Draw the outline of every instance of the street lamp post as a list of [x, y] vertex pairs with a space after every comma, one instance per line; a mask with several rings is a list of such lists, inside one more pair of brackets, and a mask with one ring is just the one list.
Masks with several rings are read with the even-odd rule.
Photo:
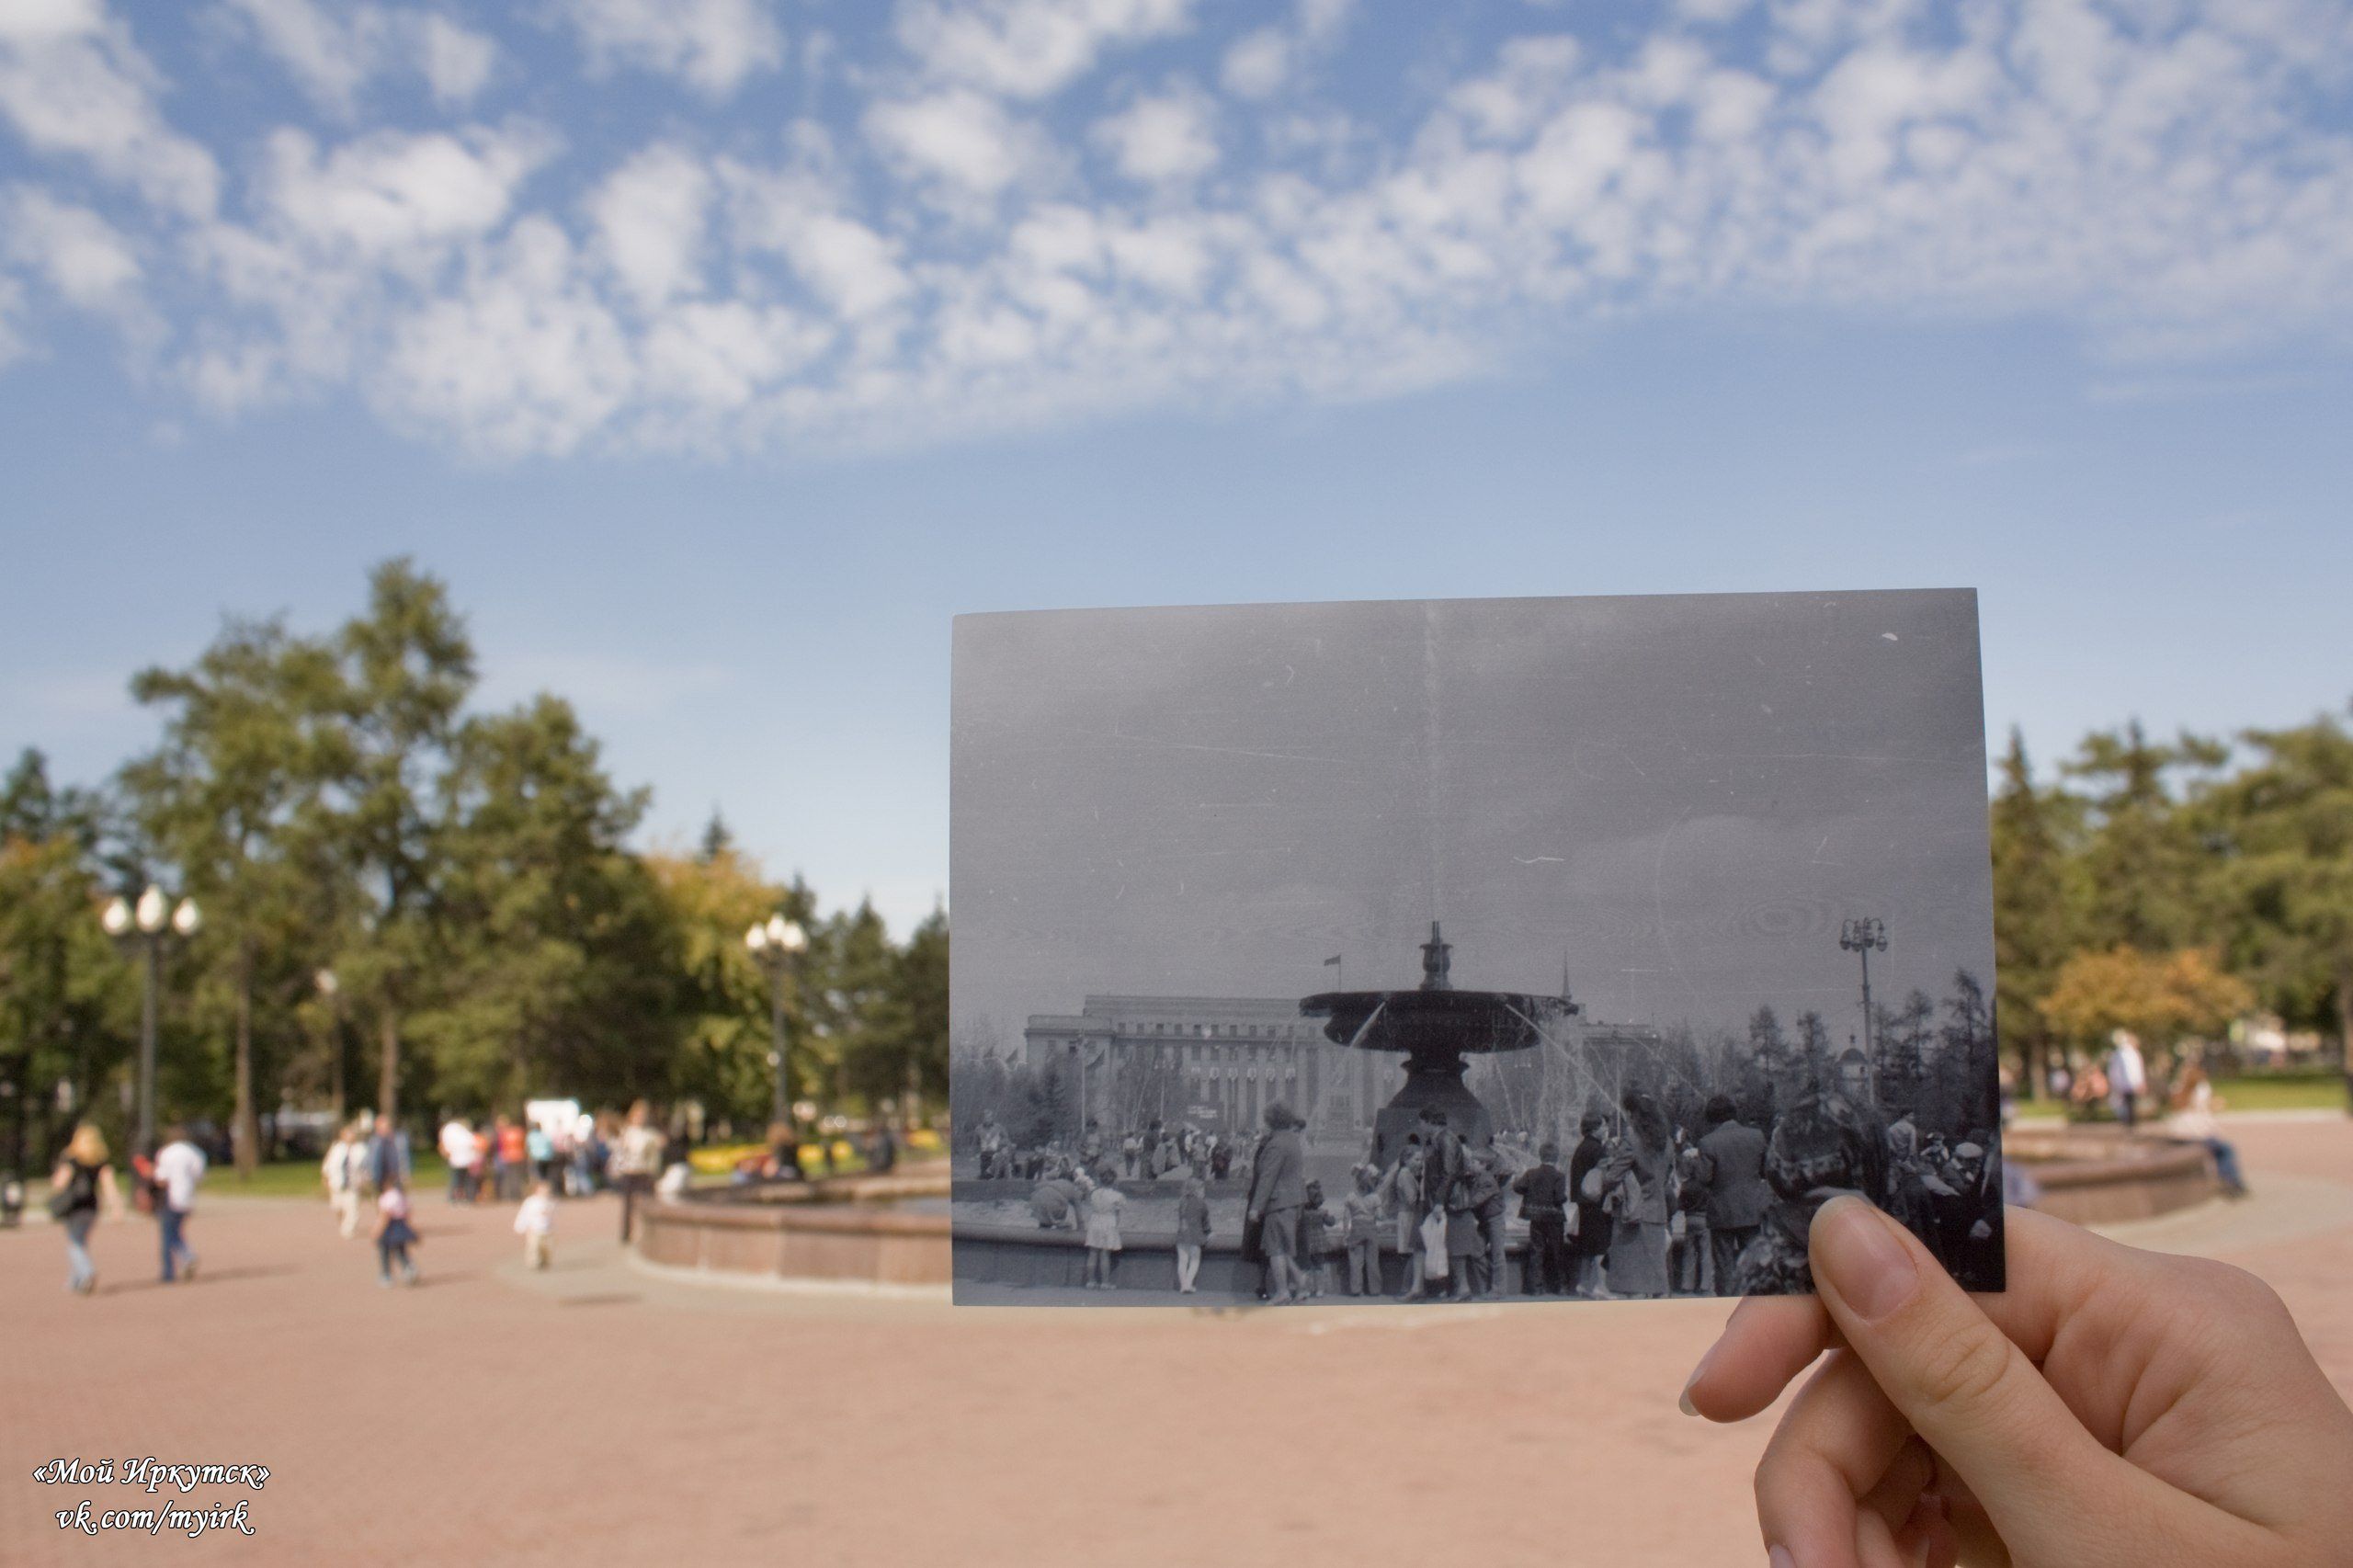
[[1869, 964], [1871, 952], [1887, 950], [1888, 941], [1884, 922], [1876, 917], [1849, 918], [1842, 923], [1840, 944], [1842, 949], [1857, 952], [1860, 957], [1861, 975], [1861, 996], [1863, 1018], [1862, 1049], [1866, 1062], [1876, 1071]]
[[162, 949], [167, 931], [183, 938], [192, 937], [200, 927], [200, 911], [193, 899], [182, 898], [174, 907], [159, 887], [150, 883], [133, 904], [119, 895], [108, 904], [101, 916], [102, 926], [111, 937], [135, 939], [143, 950], [143, 985], [138, 1092], [137, 1146], [143, 1153], [154, 1138], [156, 1051]]
[[768, 973], [771, 991], [771, 1063], [773, 1071], [771, 1124], [790, 1124], [792, 1115], [788, 1048], [786, 1007], [792, 961], [808, 945], [803, 927], [778, 914], [746, 930], [745, 948]]

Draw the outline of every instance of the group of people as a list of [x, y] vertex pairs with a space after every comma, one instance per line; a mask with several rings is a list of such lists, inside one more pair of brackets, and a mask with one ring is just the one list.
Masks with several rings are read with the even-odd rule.
[[975, 1174], [983, 1179], [1044, 1181], [1084, 1172], [1093, 1182], [1154, 1180], [1181, 1186], [1186, 1181], [1249, 1180], [1251, 1145], [1231, 1134], [1208, 1131], [1188, 1123], [1172, 1128], [1160, 1119], [1115, 1136], [1090, 1118], [1074, 1145], [1052, 1137], [1032, 1145], [1016, 1142], [992, 1111], [983, 1111], [974, 1135]]
[[[126, 1216], [126, 1204], [105, 1138], [95, 1125], [85, 1120], [76, 1126], [51, 1177], [50, 1210], [65, 1235], [69, 1264], [68, 1289], [85, 1296], [96, 1290], [97, 1274], [86, 1243], [102, 1212], [119, 1221]], [[183, 1127], [169, 1127], [159, 1145], [135, 1153], [131, 1162], [132, 1204], [157, 1221], [161, 1282], [195, 1278], [199, 1258], [187, 1234], [208, 1159]]]
[[[1512, 1288], [1508, 1256], [1524, 1226], [1518, 1290], [1523, 1295], [1609, 1299], [1778, 1293], [1807, 1289], [1805, 1236], [1813, 1210], [1837, 1191], [1861, 1192], [1921, 1235], [1966, 1279], [1998, 1280], [2003, 1178], [1991, 1130], [1923, 1132], [1908, 1119], [1883, 1126], [1874, 1113], [1835, 1093], [1806, 1099], [1760, 1125], [1722, 1094], [1705, 1102], [1696, 1129], [1675, 1125], [1652, 1096], [1637, 1090], [1582, 1116], [1573, 1149], [1514, 1135], [1477, 1142], [1431, 1106], [1383, 1162], [1358, 1165], [1336, 1195], [1310, 1175], [1302, 1121], [1281, 1103], [1267, 1108], [1265, 1132], [1226, 1167], [1244, 1174], [1243, 1256], [1264, 1267], [1258, 1296], [1273, 1304], [1333, 1293], [1458, 1300], [1493, 1297]], [[1121, 1180], [1176, 1178], [1177, 1290], [1193, 1293], [1210, 1230], [1208, 1136], [1151, 1128], [1136, 1137], [1131, 1179], [1129, 1143], [1089, 1139], [1074, 1151], [1040, 1150], [1029, 1206], [1040, 1226], [1084, 1232], [1086, 1289], [1112, 1290], [1127, 1201]], [[1001, 1133], [984, 1122], [980, 1143], [985, 1162], [1007, 1150]], [[1392, 1279], [1383, 1256], [1392, 1252], [1401, 1261]]]

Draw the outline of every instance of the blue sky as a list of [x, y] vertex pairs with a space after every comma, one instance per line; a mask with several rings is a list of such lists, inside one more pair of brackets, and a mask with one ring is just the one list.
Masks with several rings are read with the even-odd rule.
[[132, 668], [189, 657], [232, 608], [327, 626], [356, 605], [367, 564], [405, 551], [449, 578], [483, 648], [486, 702], [552, 687], [579, 703], [621, 778], [655, 787], [648, 839], [687, 840], [716, 803], [769, 863], [906, 922], [945, 890], [948, 617], [965, 609], [1283, 598], [1967, 585], [1982, 589], [1989, 716], [2052, 757], [2089, 725], [2290, 723], [2353, 695], [2347, 324], [2353, 324], [2353, 10], [2325, 0], [2221, 6], [1688, 0], [1667, 5], [979, 0], [551, 0], [528, 6], [204, 0], [184, 6], [0, 0], [0, 744], [40, 744], [69, 777], [99, 777], [153, 733], [122, 691]]

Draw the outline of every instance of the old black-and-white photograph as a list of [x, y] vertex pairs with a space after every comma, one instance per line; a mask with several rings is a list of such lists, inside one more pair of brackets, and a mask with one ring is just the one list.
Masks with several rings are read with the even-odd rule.
[[1811, 1216], [1844, 1192], [1880, 1203], [1972, 1290], [2000, 1290], [2004, 1275], [1984, 740], [1974, 593], [1942, 590], [1307, 604], [1015, 613], [961, 617], [954, 644], [952, 804], [955, 1300], [1006, 1304], [1653, 1298], [1805, 1292]]

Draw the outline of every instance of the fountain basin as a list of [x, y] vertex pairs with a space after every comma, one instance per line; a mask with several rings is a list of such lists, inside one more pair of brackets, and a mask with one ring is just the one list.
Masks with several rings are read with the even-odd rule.
[[2195, 1206], [2219, 1195], [2222, 1187], [2210, 1153], [2201, 1144], [2171, 1139], [2065, 1127], [2045, 1131], [2014, 1123], [2003, 1135], [2004, 1157], [2018, 1162], [2044, 1189], [2038, 1210], [2077, 1224], [2094, 1225], [2154, 1217]]
[[645, 1205], [637, 1212], [635, 1246], [644, 1261], [671, 1267], [833, 1286], [938, 1287], [950, 1278], [949, 1182], [944, 1165], [938, 1174], [896, 1175], [754, 1187], [710, 1187]]

